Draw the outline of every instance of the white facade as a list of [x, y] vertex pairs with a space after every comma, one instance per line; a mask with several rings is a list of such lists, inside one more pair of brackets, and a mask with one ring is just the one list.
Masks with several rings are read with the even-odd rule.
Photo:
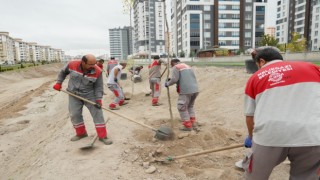
[[[158, 54], [165, 53], [165, 32], [164, 3], [163, 1], [153, 0], [135, 0], [134, 3], [134, 46], [135, 54], [140, 53], [147, 53]], [[150, 45], [148, 44], [150, 40]]]
[[314, 51], [320, 51], [320, 18], [320, 3], [318, 0], [318, 3], [314, 6], [313, 7], [312, 19], [311, 36], [311, 50]]
[[[240, 33], [240, 1], [219, 1], [219, 12], [218, 14], [219, 18], [218, 22], [219, 30], [218, 28], [219, 36], [219, 45], [221, 48], [234, 49], [239, 49]], [[233, 10], [228, 10], [224, 9], [228, 6], [232, 6]], [[227, 45], [226, 44], [227, 41], [232, 41], [232, 43]], [[223, 18], [226, 17], [237, 17], [233, 19], [229, 18]], [[231, 26], [229, 25], [232, 24]], [[254, 43], [254, 38], [253, 41]]]
[[5, 62], [10, 64], [14, 64], [14, 42], [13, 38], [10, 37], [8, 32], [0, 32], [0, 64], [6, 63]]

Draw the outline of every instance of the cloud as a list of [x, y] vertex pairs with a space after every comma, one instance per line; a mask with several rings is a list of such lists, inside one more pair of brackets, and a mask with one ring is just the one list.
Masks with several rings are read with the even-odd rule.
[[54, 0], [2, 0], [0, 8], [0, 15], [1, 19], [0, 24], [0, 31], [5, 31], [9, 32], [11, 37], [24, 39], [22, 41], [32, 42], [36, 42], [41, 45], [49, 45], [54, 48], [59, 48], [68, 51], [83, 51], [83, 49], [107, 49], [109, 45], [108, 29], [118, 27], [129, 26], [129, 15], [123, 13], [122, 4], [122, 0]]

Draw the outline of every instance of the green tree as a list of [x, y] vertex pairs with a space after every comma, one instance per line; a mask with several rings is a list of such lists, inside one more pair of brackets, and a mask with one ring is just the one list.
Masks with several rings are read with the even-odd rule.
[[261, 40], [259, 44], [261, 46], [275, 46], [275, 48], [278, 44], [278, 41], [275, 37], [271, 36], [268, 34], [264, 35], [263, 35]]
[[306, 49], [306, 40], [305, 38], [301, 38], [301, 35], [300, 34], [296, 32], [292, 32], [291, 37], [292, 37], [290, 43], [288, 43], [287, 48], [291, 52], [304, 52]]
[[185, 52], [183, 51], [181, 51], [179, 55], [181, 57], [185, 57]]

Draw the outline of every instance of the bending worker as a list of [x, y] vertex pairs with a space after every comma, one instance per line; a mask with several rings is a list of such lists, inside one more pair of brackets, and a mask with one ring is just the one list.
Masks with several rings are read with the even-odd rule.
[[118, 105], [121, 106], [127, 104], [127, 102], [125, 102], [125, 99], [124, 94], [119, 82], [120, 81], [122, 69], [123, 69], [126, 67], [127, 63], [121, 62], [120, 64], [115, 66], [111, 71], [108, 77], [107, 84], [108, 87], [111, 92], [113, 92], [116, 98], [115, 99], [110, 105], [109, 103], [109, 109], [114, 110], [115, 110], [119, 109]]
[[155, 56], [151, 64], [148, 66], [149, 70], [149, 82], [151, 91], [152, 99], [152, 106], [158, 106], [161, 104], [158, 102], [160, 94], [161, 70], [161, 63], [166, 64], [165, 60], [164, 62], [158, 55], [156, 56]]
[[107, 69], [107, 76], [109, 76], [109, 74], [113, 68], [117, 65], [118, 65], [118, 61], [114, 59], [116, 58], [112, 57], [111, 57], [107, 64], [106, 71]]
[[314, 180], [319, 179], [320, 173], [320, 133], [319, 129], [320, 125], [320, 74], [319, 67], [313, 64], [306, 62], [297, 62], [283, 61], [283, 57], [275, 47], [263, 47], [257, 49], [254, 60], [259, 68], [249, 79], [246, 85], [245, 92], [245, 112], [248, 135], [245, 141], [245, 147], [252, 148], [252, 154], [249, 154], [243, 163], [243, 166], [246, 171], [246, 179], [253, 180], [267, 180], [275, 166], [276, 166], [288, 158], [290, 162], [290, 179], [303, 179]]
[[61, 69], [57, 79], [57, 83], [52, 87], [56, 90], [60, 92], [63, 82], [68, 74], [70, 77], [68, 84], [67, 91], [84, 98], [97, 103], [96, 105], [93, 105], [70, 95], [69, 96], [69, 111], [71, 120], [76, 132], [75, 136], [71, 138], [71, 141], [76, 141], [88, 136], [85, 126], [82, 114], [82, 110], [84, 105], [88, 108], [92, 116], [98, 136], [100, 141], [107, 145], [112, 144], [112, 141], [107, 138], [107, 133], [103, 113], [101, 108], [102, 104], [103, 88], [103, 79], [102, 75], [101, 70], [96, 64], [96, 59], [93, 55], [90, 54], [83, 56], [81, 61], [71, 61]]
[[181, 63], [179, 59], [172, 59], [171, 62], [171, 66], [173, 67], [171, 77], [165, 83], [165, 87], [172, 86], [170, 85], [177, 84], [177, 91], [179, 94], [177, 106], [181, 119], [183, 123], [183, 127], [179, 129], [181, 130], [186, 131], [191, 131], [192, 129], [196, 124], [196, 119], [194, 110], [194, 106], [195, 100], [199, 93], [198, 91], [198, 87], [196, 78], [194, 73], [190, 66], [187, 65], [183, 63]]

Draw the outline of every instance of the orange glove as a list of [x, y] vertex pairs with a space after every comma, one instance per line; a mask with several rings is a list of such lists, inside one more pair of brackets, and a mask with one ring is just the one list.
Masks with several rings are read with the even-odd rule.
[[53, 87], [55, 90], [60, 91], [62, 87], [61, 83], [56, 83]]

